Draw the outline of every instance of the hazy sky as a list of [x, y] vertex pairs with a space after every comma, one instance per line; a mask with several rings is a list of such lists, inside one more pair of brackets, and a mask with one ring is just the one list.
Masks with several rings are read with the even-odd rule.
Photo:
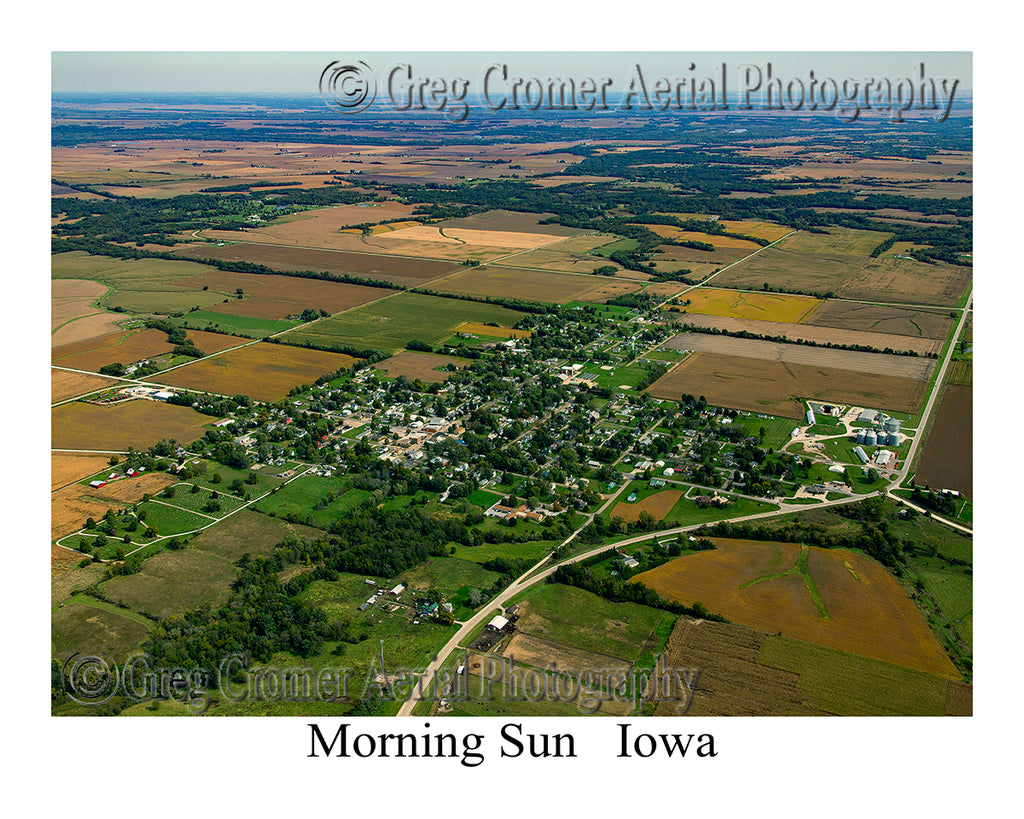
[[[928, 76], [938, 79], [959, 79], [961, 92], [972, 88], [972, 56], [970, 52], [600, 52], [350, 52], [319, 52], [52, 52], [52, 93], [83, 92], [125, 92], [148, 93], [175, 92], [315, 93], [322, 69], [333, 60], [366, 62], [378, 76], [397, 63], [410, 63], [417, 75], [475, 79], [494, 62], [508, 64], [510, 76], [626, 77], [635, 63], [639, 63], [645, 76], [680, 77], [718, 69], [725, 62], [730, 83], [737, 76], [741, 64], [754, 64], [765, 70], [769, 61], [776, 76], [805, 78], [811, 70], [818, 78], [916, 77], [923, 61]], [[696, 64], [696, 71], [688, 70], [691, 62]]]

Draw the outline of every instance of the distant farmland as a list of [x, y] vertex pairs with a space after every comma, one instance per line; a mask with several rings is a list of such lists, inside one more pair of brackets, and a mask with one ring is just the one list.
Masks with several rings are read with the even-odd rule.
[[776, 322], [800, 323], [821, 304], [822, 300], [809, 297], [755, 292], [746, 292], [708, 287], [689, 291], [684, 298], [690, 303], [681, 305], [679, 309], [689, 314], [699, 314]]
[[803, 321], [807, 324], [833, 328], [890, 334], [942, 341], [949, 335], [952, 321], [947, 311], [933, 310], [922, 308], [867, 304], [834, 300], [826, 300]]
[[401, 293], [317, 322], [287, 334], [281, 339], [294, 344], [309, 342], [325, 348], [345, 346], [364, 349], [370, 348], [393, 354], [413, 339], [435, 344], [450, 337], [465, 321], [492, 322], [505, 326], [512, 326], [524, 317], [523, 313], [496, 305], [410, 293]]
[[703, 395], [713, 405], [795, 418], [804, 416], [800, 398], [854, 404], [893, 411], [916, 413], [924, 397], [926, 382], [870, 373], [857, 373], [853, 371], [707, 353], [697, 353], [690, 356], [646, 390], [655, 397], [678, 401], [681, 394]]
[[152, 378], [160, 383], [228, 395], [244, 394], [263, 401], [277, 401], [284, 397], [293, 387], [314, 382], [319, 376], [350, 367], [355, 358], [342, 354], [262, 342], [196, 361]]
[[84, 341], [53, 348], [51, 354], [52, 362], [60, 367], [96, 371], [105, 365], [117, 362], [127, 365], [137, 361], [160, 355], [171, 351], [174, 346], [167, 341], [167, 335], [160, 330], [153, 329], [120, 331]]
[[961, 677], [911, 599], [882, 565], [863, 555], [843, 549], [808, 548], [795, 544], [714, 538], [716, 549], [678, 558], [634, 577], [667, 598], [689, 605], [698, 600], [730, 621], [800, 640], [952, 679]]
[[431, 289], [443, 292], [507, 298], [519, 298], [532, 301], [551, 302], [563, 304], [572, 301], [584, 301], [603, 302], [611, 298], [636, 291], [640, 288], [639, 284], [604, 277], [575, 275], [570, 273], [545, 272], [507, 267], [488, 266], [466, 270], [431, 284]]
[[947, 386], [915, 478], [916, 484], [934, 489], [951, 489], [959, 491], [969, 498], [973, 498], [973, 391], [971, 387]]

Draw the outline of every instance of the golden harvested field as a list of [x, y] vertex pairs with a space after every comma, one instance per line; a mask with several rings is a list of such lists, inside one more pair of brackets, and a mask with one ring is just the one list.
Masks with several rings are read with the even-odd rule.
[[614, 297], [639, 290], [638, 284], [600, 276], [535, 271], [504, 267], [487, 266], [468, 269], [431, 284], [431, 289], [441, 292], [523, 299], [563, 304], [572, 301], [587, 301], [602, 302]]
[[[879, 564], [862, 554], [840, 549], [829, 550], [812, 547], [806, 550], [806, 575], [786, 573], [797, 568], [801, 545], [715, 538], [716, 549], [682, 557], [633, 577], [665, 597], [691, 606], [697, 600], [730, 621], [773, 633], [951, 679], [961, 678], [925, 620], [898, 582]], [[812, 597], [812, 586], [820, 600], [818, 606]]]
[[712, 244], [717, 249], [741, 249], [749, 252], [758, 249], [760, 245], [752, 241], [714, 234], [684, 230], [675, 226], [669, 225], [646, 224], [642, 225], [663, 238], [675, 239], [685, 241], [694, 241]]
[[96, 473], [108, 465], [109, 459], [107, 455], [87, 453], [65, 453], [53, 452], [51, 456], [51, 491], [77, 482]]
[[620, 518], [628, 522], [637, 522], [642, 511], [646, 511], [659, 521], [663, 519], [671, 510], [675, 504], [684, 493], [679, 490], [665, 490], [647, 497], [635, 503], [629, 503], [622, 501], [616, 504], [611, 513], [609, 518]]
[[567, 671], [574, 674], [579, 673], [602, 671], [615, 672], [627, 672], [633, 665], [619, 658], [587, 651], [556, 641], [518, 631], [502, 652], [503, 656], [513, 658], [517, 664], [521, 664], [541, 669], [550, 669], [553, 662], [559, 671]]
[[276, 401], [286, 396], [292, 387], [312, 383], [321, 375], [349, 368], [355, 359], [343, 354], [273, 343], [262, 342], [196, 361], [168, 372], [155, 375], [153, 379], [164, 384], [219, 393], [226, 395], [244, 394], [263, 401]]
[[670, 339], [665, 345], [674, 349], [742, 357], [810, 367], [830, 368], [927, 381], [935, 365], [933, 360], [921, 357], [864, 352], [733, 337], [725, 335], [683, 332]]
[[[413, 220], [393, 222], [385, 224], [372, 225], [369, 230], [370, 235], [376, 235], [382, 233], [391, 232], [409, 227], [419, 226], [421, 222]], [[362, 234], [363, 228], [346, 228], [341, 230], [342, 233], [349, 233]]]
[[481, 335], [504, 338], [527, 338], [532, 335], [532, 331], [515, 329], [504, 327], [499, 327], [479, 322], [468, 321], [461, 324], [455, 328], [456, 332], [470, 333], [476, 335]]
[[470, 365], [468, 360], [441, 355], [403, 350], [387, 359], [374, 364], [373, 368], [384, 372], [390, 377], [404, 376], [412, 381], [417, 379], [426, 383], [443, 383], [450, 377], [451, 373], [437, 369], [451, 363], [463, 368]]
[[114, 385], [117, 380], [103, 376], [64, 371], [57, 369], [51, 369], [51, 401], [54, 403], [88, 393], [98, 389]]
[[[89, 488], [89, 494], [95, 498], [119, 504], [134, 503], [142, 499], [145, 494], [155, 495], [167, 486], [178, 482], [178, 478], [166, 472], [148, 472], [143, 474], [117, 480], [97, 488]], [[119, 472], [116, 467], [111, 467], [111, 473]]]
[[[923, 354], [940, 351], [943, 342], [937, 340], [885, 333], [856, 330], [846, 330], [809, 324], [794, 324], [784, 322], [734, 318], [688, 312], [690, 308], [668, 308], [671, 317], [684, 325], [689, 324], [699, 327], [717, 328], [731, 332], [744, 331], [760, 335], [784, 336], [792, 341], [805, 340], [821, 344], [831, 343], [848, 346], [859, 345], [871, 346], [881, 350], [889, 348], [895, 351], [911, 350]], [[672, 312], [686, 309], [686, 312]]]
[[826, 300], [810, 315], [804, 320], [806, 324], [843, 329], [876, 332], [941, 341], [948, 337], [952, 322], [947, 311], [932, 310], [917, 308], [864, 304], [831, 300]]
[[678, 401], [681, 394], [704, 395], [710, 404], [798, 419], [803, 417], [802, 399], [878, 407], [886, 410], [913, 413], [918, 411], [925, 395], [926, 382], [917, 380], [843, 370], [708, 353], [694, 353], [646, 390], [655, 397]]
[[109, 406], [77, 402], [62, 405], [51, 410], [51, 448], [58, 449], [113, 451], [125, 451], [130, 447], [145, 449], [163, 439], [174, 439], [183, 444], [190, 443], [202, 435], [205, 426], [211, 419], [196, 412], [190, 407], [183, 407], [150, 400], [133, 400], [125, 403]]
[[[363, 236], [350, 241], [358, 253], [251, 242], [240, 242], [219, 246], [204, 243], [185, 245], [174, 251], [184, 256], [250, 262], [283, 271], [304, 271], [325, 272], [335, 275], [350, 275], [416, 287], [460, 268], [450, 262], [385, 255], [383, 248], [363, 245]], [[267, 288], [267, 296], [279, 287], [273, 280], [259, 285], [256, 279], [287, 280], [283, 288], [290, 287], [305, 299], [333, 292], [336, 288], [357, 287], [329, 281], [219, 271], [186, 282], [191, 286], [209, 285], [212, 290], [222, 282], [238, 281], [246, 294], [256, 294]]]
[[172, 350], [174, 346], [168, 342], [166, 334], [156, 329], [145, 329], [116, 332], [88, 340], [53, 348], [51, 354], [52, 362], [62, 367], [95, 371], [107, 364], [117, 362], [128, 365], [137, 361], [157, 356]]
[[824, 302], [819, 299], [809, 297], [709, 288], [701, 288], [687, 293], [685, 297], [691, 303], [679, 306], [684, 312], [745, 319], [754, 319], [772, 322], [800, 323]]
[[107, 293], [108, 288], [98, 282], [81, 279], [60, 279], [51, 281], [51, 345], [56, 346], [78, 342], [108, 333], [116, 329], [116, 322], [125, 320], [123, 315], [108, 312], [94, 306], [95, 302]]
[[971, 159], [937, 165], [925, 160], [894, 158], [877, 159], [846, 156], [843, 161], [823, 162], [803, 161], [798, 165], [765, 175], [762, 179], [769, 180], [807, 179], [815, 180], [840, 178], [853, 180], [866, 179], [899, 182], [939, 181], [954, 176], [962, 169], [971, 174], [972, 166]]

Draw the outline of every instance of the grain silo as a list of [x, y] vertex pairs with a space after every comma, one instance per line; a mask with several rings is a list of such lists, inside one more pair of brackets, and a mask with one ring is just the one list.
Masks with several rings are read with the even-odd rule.
[[862, 428], [857, 431], [856, 438], [856, 443], [861, 445], [865, 443], [866, 430]]
[[866, 430], [864, 444], [871, 446], [876, 445], [877, 441], [877, 436], [874, 430], [868, 429], [870, 430]]
[[887, 433], [894, 433], [899, 434], [901, 430], [901, 425], [900, 420], [890, 417], [884, 421], [884, 428]]

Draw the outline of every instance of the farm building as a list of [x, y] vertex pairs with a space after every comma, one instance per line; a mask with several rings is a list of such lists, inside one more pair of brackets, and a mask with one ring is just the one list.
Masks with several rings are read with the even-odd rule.
[[496, 631], [503, 631], [510, 622], [503, 616], [497, 615], [489, 621], [486, 628]]
[[876, 453], [876, 461], [879, 465], [884, 466], [888, 464], [892, 457], [892, 452], [888, 450], [881, 450]]
[[806, 421], [808, 425], [815, 425], [815, 414], [812, 409], [808, 409], [805, 416], [806, 417]]
[[868, 409], [864, 409], [857, 417], [857, 421], [861, 422], [872, 423], [878, 414], [878, 410]]
[[861, 446], [856, 446], [853, 450], [854, 454], [860, 459], [862, 463], [867, 463], [869, 459]]
[[396, 597], [403, 592], [406, 588], [404, 584], [398, 584], [390, 590], [389, 594]]
[[828, 471], [838, 474], [845, 474], [845, 468], [838, 464], [834, 464], [828, 468]]

